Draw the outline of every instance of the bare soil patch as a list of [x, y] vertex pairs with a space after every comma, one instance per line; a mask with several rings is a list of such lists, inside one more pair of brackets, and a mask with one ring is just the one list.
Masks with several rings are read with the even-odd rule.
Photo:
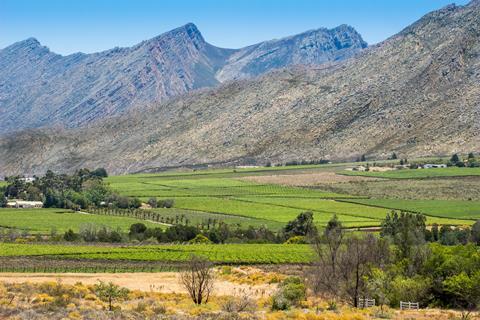
[[[59, 281], [64, 284], [68, 284], [73, 285], [79, 282], [86, 285], [91, 285], [99, 282], [97, 281], [111, 282], [123, 287], [133, 290], [137, 290], [150, 292], [171, 293], [187, 293], [179, 283], [178, 278], [178, 272], [161, 272], [159, 273], [62, 273], [0, 273], [0, 282], [11, 283], [38, 283]], [[240, 292], [247, 292], [250, 296], [259, 297], [270, 295], [276, 288], [275, 284], [246, 285], [218, 279], [215, 283], [215, 295], [234, 295]]]
[[332, 184], [349, 182], [368, 181], [374, 181], [379, 179], [368, 177], [339, 175], [333, 172], [317, 172], [313, 173], [287, 174], [282, 174], [259, 176], [248, 176], [239, 179], [252, 182], [266, 184], [277, 184], [289, 186], [314, 186], [326, 184]]

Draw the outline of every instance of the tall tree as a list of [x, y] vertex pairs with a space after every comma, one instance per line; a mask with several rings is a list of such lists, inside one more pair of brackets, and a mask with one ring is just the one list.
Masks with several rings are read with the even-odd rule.
[[284, 232], [287, 238], [294, 236], [311, 236], [316, 232], [316, 228], [313, 221], [313, 213], [309, 211], [305, 212], [301, 212], [295, 219], [287, 223], [284, 229]]

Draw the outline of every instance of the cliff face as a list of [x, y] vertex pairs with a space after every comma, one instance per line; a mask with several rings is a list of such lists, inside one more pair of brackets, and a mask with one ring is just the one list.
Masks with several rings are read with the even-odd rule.
[[165, 101], [169, 98], [200, 88], [217, 86], [221, 81], [256, 76], [274, 69], [294, 64], [321, 63], [349, 57], [367, 46], [353, 28], [344, 26], [331, 30], [321, 29], [284, 39], [262, 43], [240, 50], [218, 48], [207, 43], [195, 25], [188, 24], [130, 48], [118, 48], [94, 54], [77, 54], [62, 56], [51, 52], [34, 38], [16, 43], [0, 51], [0, 134], [21, 129], [48, 126], [78, 127], [106, 117], [120, 114], [137, 106]]
[[337, 61], [352, 57], [362, 49], [367, 47], [367, 43], [363, 41], [360, 35], [351, 27], [346, 25], [342, 25], [331, 30], [325, 29], [312, 30], [301, 34], [278, 40], [274, 40], [261, 43], [241, 49], [230, 56], [226, 65], [217, 74], [217, 78], [221, 81], [245, 78], [250, 78], [264, 73], [271, 70], [293, 65], [310, 65], [321, 64], [333, 61]]

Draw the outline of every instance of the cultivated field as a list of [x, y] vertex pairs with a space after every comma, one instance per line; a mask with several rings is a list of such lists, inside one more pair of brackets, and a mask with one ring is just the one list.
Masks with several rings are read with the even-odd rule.
[[73, 212], [71, 210], [50, 208], [34, 209], [16, 209], [0, 208], [0, 227], [8, 229], [16, 228], [22, 231], [27, 231], [31, 233], [50, 233], [52, 230], [61, 233], [71, 229], [78, 232], [82, 225], [94, 224], [98, 227], [105, 226], [114, 230], [128, 231], [129, 227], [134, 223], [141, 222], [151, 227], [163, 227], [159, 224], [134, 218], [98, 215]]
[[444, 200], [412, 200], [390, 199], [355, 199], [350, 201], [352, 201], [363, 204], [381, 207], [407, 211], [445, 218], [456, 219], [469, 219], [476, 220], [480, 219], [480, 201], [466, 201]]
[[160, 245], [138, 246], [103, 246], [69, 245], [37, 244], [22, 244], [0, 243], [0, 257], [38, 257], [55, 259], [59, 258], [69, 259], [109, 260], [156, 261], [179, 262], [188, 260], [192, 254], [205, 257], [216, 263], [237, 264], [278, 264], [307, 263], [312, 261], [313, 253], [310, 245], [280, 244], [236, 244], [214, 245]]
[[[264, 224], [273, 230], [278, 230], [302, 211], [313, 211], [316, 225], [322, 227], [336, 213], [345, 226], [351, 228], [360, 227], [379, 226], [385, 215], [393, 209], [404, 210], [427, 214], [427, 224], [471, 225], [477, 217], [478, 201], [449, 201], [457, 198], [455, 194], [460, 192], [467, 199], [476, 199], [477, 185], [480, 185], [480, 170], [469, 168], [461, 168], [405, 170], [371, 173], [345, 171], [347, 164], [331, 164], [266, 168], [202, 170], [198, 171], [120, 176], [107, 178], [113, 189], [124, 195], [140, 197], [145, 202], [151, 197], [175, 199], [174, 209], [183, 210], [183, 214], [196, 221], [204, 221], [209, 218], [228, 223], [257, 226]], [[389, 203], [389, 199], [410, 199], [413, 193], [418, 200], [446, 200], [438, 202], [403, 202]], [[378, 204], [371, 198], [380, 198], [383, 202]], [[171, 208], [163, 211], [166, 215]], [[370, 177], [357, 176], [363, 174]], [[453, 191], [455, 185], [460, 186]]]
[[472, 176], [468, 177], [458, 177], [426, 179], [379, 179], [363, 181], [357, 181], [349, 183], [321, 184], [317, 184], [316, 187], [324, 191], [354, 195], [356, 196], [380, 199], [385, 199], [426, 200], [480, 200], [480, 176]]
[[416, 169], [394, 170], [386, 171], [382, 172], [378, 172], [342, 171], [341, 174], [353, 176], [360, 176], [381, 178], [398, 179], [421, 179], [425, 178], [446, 177], [480, 176], [480, 168], [470, 168], [448, 167], [450, 168], [426, 169]]

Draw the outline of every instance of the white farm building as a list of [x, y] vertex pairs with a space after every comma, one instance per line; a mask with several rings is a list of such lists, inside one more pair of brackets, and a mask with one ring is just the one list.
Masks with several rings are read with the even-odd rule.
[[34, 201], [14, 200], [9, 200], [7, 203], [7, 207], [10, 208], [42, 208], [43, 206], [43, 202], [39, 201]]

